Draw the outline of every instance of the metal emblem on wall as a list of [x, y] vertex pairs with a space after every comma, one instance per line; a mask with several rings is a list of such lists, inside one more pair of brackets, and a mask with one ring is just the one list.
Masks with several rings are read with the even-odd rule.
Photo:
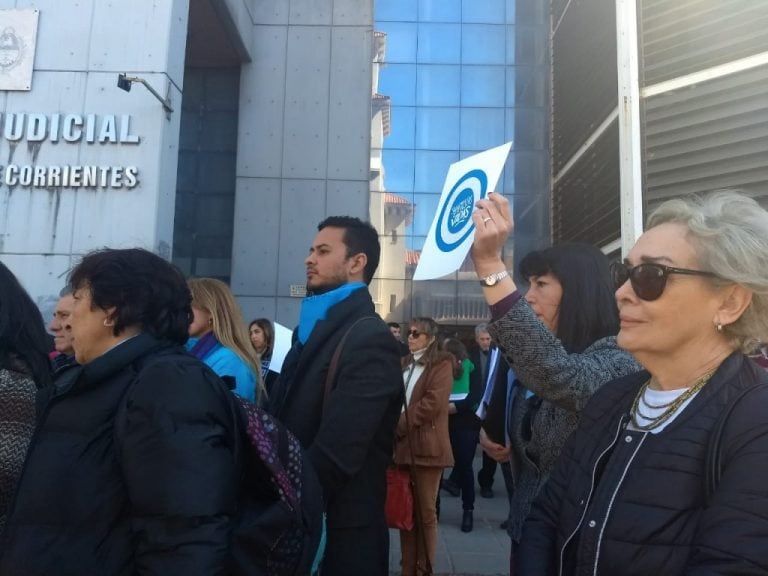
[[31, 90], [31, 86], [39, 16], [39, 10], [33, 9], [0, 10], [0, 90], [10, 90], [27, 91]]

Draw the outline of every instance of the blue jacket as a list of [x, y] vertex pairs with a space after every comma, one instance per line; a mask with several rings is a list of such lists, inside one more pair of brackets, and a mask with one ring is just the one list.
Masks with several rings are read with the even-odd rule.
[[[201, 360], [215, 372], [219, 377], [229, 376], [235, 378], [235, 392], [242, 397], [250, 401], [254, 401], [256, 384], [255, 376], [250, 368], [235, 352], [219, 343], [216, 347], [212, 350]], [[198, 340], [197, 338], [189, 338], [186, 344], [187, 350], [191, 350]]]

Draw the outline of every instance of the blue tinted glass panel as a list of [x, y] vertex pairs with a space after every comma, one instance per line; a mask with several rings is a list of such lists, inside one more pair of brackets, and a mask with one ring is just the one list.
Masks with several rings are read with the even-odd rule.
[[386, 54], [385, 58], [387, 63], [413, 63], [416, 61], [417, 43], [417, 25], [413, 24], [384, 22], [379, 22], [375, 28], [387, 34], [386, 49]]
[[431, 24], [427, 23], [418, 25], [418, 63], [455, 64], [460, 63], [461, 53], [461, 24]]
[[511, 25], [506, 27], [506, 64], [511, 65], [516, 63], [516, 33], [517, 27]]
[[501, 24], [505, 23], [505, 7], [506, 0], [463, 0], [463, 8], [462, 21], [465, 23], [496, 23]]
[[416, 64], [388, 64], [380, 69], [379, 78], [378, 93], [385, 95], [390, 96], [393, 105], [402, 106], [411, 106], [415, 105], [416, 85]]
[[505, 64], [505, 25], [470, 24], [462, 26], [462, 36], [461, 55], [463, 64]]
[[[506, 141], [514, 141], [515, 135], [515, 124], [516, 114], [515, 109], [506, 109], [505, 112], [505, 129], [504, 136]], [[517, 146], [517, 142], [514, 142], [516, 148]]]
[[450, 165], [459, 160], [459, 154], [455, 151], [416, 151], [415, 156], [415, 184], [414, 189], [418, 192], [441, 193], [446, 175]]
[[503, 173], [501, 177], [505, 194], [510, 195], [515, 193], [515, 176], [517, 154], [513, 147], [506, 161]]
[[397, 193], [409, 193], [413, 191], [415, 162], [414, 152], [411, 150], [404, 150], [384, 149], [383, 154], [384, 178], [384, 189]]
[[506, 105], [510, 107], [517, 106], [544, 106], [547, 104], [546, 97], [546, 78], [547, 72], [544, 67], [520, 66], [508, 66], [506, 69]]
[[419, 0], [418, 4], [419, 8], [419, 20], [422, 22], [461, 22], [461, 0]]
[[374, 0], [375, 19], [377, 23], [385, 21], [406, 21], [415, 22], [417, 19], [417, 5], [411, 0]]
[[414, 237], [412, 236], [408, 238], [408, 243], [409, 249], [420, 251], [423, 249], [424, 241], [425, 243], [426, 236]]
[[482, 150], [504, 144], [504, 109], [463, 108], [461, 112], [461, 150]]
[[543, 108], [518, 108], [507, 111], [507, 115], [515, 117], [514, 134], [513, 140], [517, 149], [540, 149], [544, 148], [547, 133], [546, 118]]
[[459, 65], [419, 65], [417, 76], [417, 106], [460, 106], [460, 83], [461, 71]]
[[[508, 64], [530, 64], [537, 65], [546, 64], [547, 40], [546, 35], [541, 33], [541, 27], [517, 26], [510, 26], [508, 29], [508, 34], [507, 61]], [[514, 37], [513, 47], [508, 46], [511, 42]], [[510, 59], [510, 50], [512, 50]]]
[[459, 148], [459, 108], [417, 108], [416, 115], [416, 149], [455, 150]]
[[529, 195], [548, 194], [549, 184], [549, 159], [545, 151], [518, 151], [513, 149], [507, 162], [505, 172], [505, 187], [507, 193], [513, 192], [519, 195]]
[[505, 100], [505, 68], [501, 66], [482, 66], [478, 65], [472, 66], [467, 65], [462, 68], [461, 87], [461, 106], [480, 107], [503, 107]]
[[393, 106], [391, 110], [391, 127], [389, 136], [385, 137], [384, 144], [385, 148], [413, 149], [415, 140], [415, 108], [411, 107], [403, 107]]
[[[516, 0], [505, 0], [505, 10], [506, 22], [509, 24], [514, 24], [516, 20]], [[542, 2], [532, 2], [536, 4], [540, 4], [544, 9], [548, 9], [548, 3]], [[530, 2], [523, 2], [526, 4], [530, 4]]]
[[414, 194], [414, 203], [416, 207], [414, 211], [413, 226], [411, 233], [415, 236], [426, 236], [428, 233], [436, 212], [441, 194]]

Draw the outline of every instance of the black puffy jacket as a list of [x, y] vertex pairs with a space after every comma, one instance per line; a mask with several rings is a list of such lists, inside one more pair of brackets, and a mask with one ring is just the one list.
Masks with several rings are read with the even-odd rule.
[[[642, 371], [601, 387], [581, 415], [579, 426], [566, 444], [552, 476], [536, 502], [525, 524], [519, 554], [522, 576], [573, 575], [628, 576], [727, 575], [767, 575], [768, 571], [768, 374], [740, 354], [733, 354], [722, 364], [711, 379], [678, 416], [657, 435], [626, 430], [632, 400], [649, 375]], [[705, 504], [704, 476], [710, 434], [725, 406], [741, 392], [757, 384], [734, 408], [722, 432], [722, 476], [709, 506]]]
[[139, 334], [86, 365], [67, 370], [40, 401], [40, 417], [7, 522], [0, 550], [0, 576], [125, 576], [138, 574], [214, 576], [229, 573], [229, 538], [236, 507], [240, 471], [236, 461], [235, 427], [228, 389], [206, 366], [186, 353], [183, 348]]

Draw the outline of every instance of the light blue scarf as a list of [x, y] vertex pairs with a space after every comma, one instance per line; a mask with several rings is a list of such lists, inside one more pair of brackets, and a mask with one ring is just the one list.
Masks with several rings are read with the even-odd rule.
[[306, 343], [310, 336], [317, 322], [326, 318], [328, 310], [336, 304], [344, 300], [353, 292], [359, 289], [366, 287], [366, 284], [361, 282], [355, 282], [346, 284], [323, 294], [306, 297], [302, 302], [298, 330], [298, 339], [302, 345]]

